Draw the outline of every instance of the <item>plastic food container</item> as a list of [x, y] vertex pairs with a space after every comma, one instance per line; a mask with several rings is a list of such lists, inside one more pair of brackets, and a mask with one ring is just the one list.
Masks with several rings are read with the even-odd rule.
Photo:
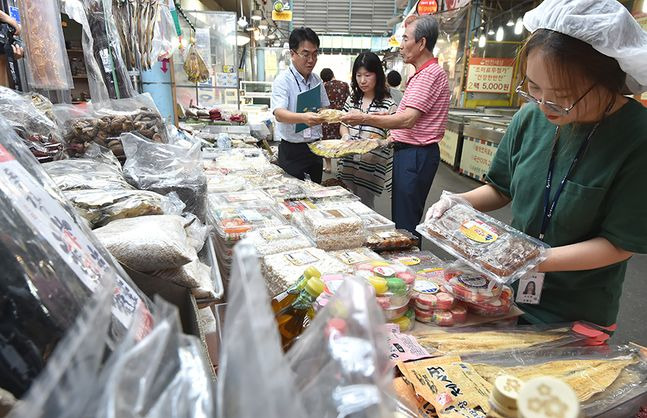
[[266, 206], [248, 206], [244, 207], [240, 206], [229, 206], [231, 207], [212, 208], [210, 212], [212, 218], [212, 222], [219, 236], [226, 241], [238, 241], [248, 232], [260, 227], [279, 226], [286, 224], [284, 218], [270, 207]]
[[441, 326], [452, 326], [463, 323], [467, 320], [467, 310], [463, 305], [458, 305], [449, 310], [427, 310], [419, 309], [416, 304], [415, 312], [416, 318], [419, 322], [428, 323], [432, 323]]
[[400, 327], [400, 332], [406, 332], [412, 330], [414, 326], [416, 317], [413, 309], [408, 309], [404, 315], [398, 318], [389, 321], [387, 322], [395, 324]]
[[259, 255], [264, 256], [292, 250], [312, 247], [315, 244], [297, 228], [291, 225], [283, 225], [279, 226], [273, 226], [260, 228], [246, 234], [246, 238], [251, 244], [255, 246]]
[[388, 309], [383, 310], [385, 317], [386, 320], [389, 321], [399, 318], [406, 314], [409, 310], [409, 306], [405, 304], [404, 306], [398, 308], [394, 308]]
[[509, 283], [519, 278], [534, 268], [545, 259], [546, 244], [464, 204], [456, 204], [448, 210], [439, 218], [418, 226], [417, 231], [430, 240], [448, 252], [487, 274], [490, 278], [502, 283]]
[[370, 234], [367, 239], [367, 246], [375, 251], [390, 251], [407, 249], [418, 246], [419, 242], [418, 238], [416, 236], [405, 230], [399, 230], [398, 229], [391, 231], [383, 231]]
[[459, 262], [456, 262], [447, 267], [444, 272], [444, 286], [446, 290], [460, 300], [471, 303], [478, 304], [496, 299], [501, 293], [503, 289], [503, 285], [497, 283], [484, 274], [477, 271], [473, 268]]
[[499, 297], [493, 300], [476, 304], [471, 302], [467, 304], [469, 311], [480, 316], [491, 317], [503, 316], [509, 313], [513, 304], [514, 294], [513, 290], [505, 285]]
[[247, 206], [261, 206], [265, 203], [268, 205], [274, 205], [275, 203], [271, 197], [261, 190], [247, 190], [242, 191], [214, 194], [209, 195], [209, 206], [214, 209], [226, 207]]

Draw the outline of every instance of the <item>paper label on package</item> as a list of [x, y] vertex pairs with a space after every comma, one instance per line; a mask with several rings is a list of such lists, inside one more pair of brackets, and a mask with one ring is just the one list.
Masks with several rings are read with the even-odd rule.
[[372, 260], [367, 256], [359, 252], [350, 250], [346, 250], [341, 252], [337, 254], [338, 258], [343, 262], [348, 265], [352, 265]]
[[444, 269], [442, 268], [426, 268], [417, 271], [416, 274], [422, 275], [428, 278], [433, 278], [442, 279], [444, 276]]
[[493, 243], [498, 239], [498, 235], [496, 229], [485, 223], [478, 220], [470, 220], [462, 224], [460, 228], [461, 233], [471, 240], [481, 243]]
[[401, 257], [397, 259], [398, 262], [407, 266], [414, 266], [420, 264], [421, 260], [417, 257], [411, 256], [407, 257]]
[[297, 236], [297, 232], [293, 228], [289, 227], [282, 228], [278, 227], [279, 228], [265, 229], [259, 233], [264, 240], [268, 241], [287, 240], [293, 238]]
[[109, 49], [106, 48], [101, 50], [100, 49], [99, 53], [104, 70], [107, 74], [115, 70], [115, 67], [112, 61], [112, 58]]
[[516, 300], [518, 303], [535, 304], [539, 304], [541, 296], [545, 274], [532, 271], [527, 274], [519, 280], [518, 290], [517, 291]]
[[34, 231], [38, 231], [66, 263], [90, 291], [95, 292], [104, 277], [116, 276], [116, 284], [112, 310], [114, 315], [125, 327], [129, 327], [135, 312], [141, 301], [136, 292], [122, 279], [114, 273], [110, 266], [67, 211], [33, 179], [32, 175], [0, 144], [0, 170], [2, 174], [0, 189], [9, 198], [24, 221], [32, 226]]
[[390, 359], [394, 364], [400, 361], [404, 361], [415, 360], [432, 356], [429, 352], [419, 344], [414, 336], [400, 333], [398, 325], [392, 324], [385, 324], [388, 335], [387, 340], [390, 352]]
[[310, 251], [305, 250], [304, 251], [300, 251], [289, 253], [284, 255], [287, 261], [296, 266], [308, 265], [319, 261], [319, 258], [309, 252]]
[[266, 218], [263, 215], [256, 210], [252, 209], [242, 209], [240, 212], [241, 217], [247, 221], [250, 222], [257, 222], [262, 221]]
[[440, 289], [438, 285], [432, 281], [426, 280], [416, 280], [414, 286], [414, 290], [420, 293], [429, 294], [434, 294], [438, 293]]
[[458, 281], [462, 284], [468, 288], [479, 289], [487, 289], [490, 283], [484, 278], [479, 276], [463, 275], [458, 276]]

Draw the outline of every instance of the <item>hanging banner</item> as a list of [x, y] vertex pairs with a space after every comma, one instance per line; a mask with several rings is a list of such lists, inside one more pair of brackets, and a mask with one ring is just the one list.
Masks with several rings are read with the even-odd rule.
[[438, 4], [436, 0], [419, 0], [417, 6], [416, 10], [418, 15], [422, 16], [423, 15], [427, 15], [435, 13], [438, 11]]
[[277, 21], [292, 21], [292, 10], [288, 1], [284, 2], [281, 0], [277, 0], [273, 3], [272, 20]]
[[511, 90], [511, 86], [514, 70], [514, 58], [470, 58], [466, 87], [466, 92], [490, 93], [509, 94]]
[[445, 0], [443, 5], [443, 9], [446, 11], [447, 10], [451, 10], [463, 7], [469, 5], [470, 1], [471, 0]]

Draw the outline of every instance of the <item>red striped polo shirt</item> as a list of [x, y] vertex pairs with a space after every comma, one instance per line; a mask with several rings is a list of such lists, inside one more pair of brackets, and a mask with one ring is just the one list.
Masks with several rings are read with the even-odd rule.
[[426, 63], [410, 78], [396, 113], [404, 112], [408, 106], [414, 108], [423, 113], [411, 129], [402, 129], [392, 130], [391, 134], [395, 141], [415, 145], [427, 145], [440, 142], [444, 135], [447, 123], [450, 98], [450, 93], [447, 74], [438, 64], [438, 60], [434, 58]]

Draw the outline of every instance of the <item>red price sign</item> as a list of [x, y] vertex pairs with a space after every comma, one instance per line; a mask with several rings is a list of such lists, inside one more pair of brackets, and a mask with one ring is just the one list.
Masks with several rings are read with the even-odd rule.
[[436, 0], [419, 0], [418, 4], [417, 5], [417, 11], [418, 15], [422, 16], [423, 15], [427, 15], [435, 13], [438, 11], [438, 4]]

